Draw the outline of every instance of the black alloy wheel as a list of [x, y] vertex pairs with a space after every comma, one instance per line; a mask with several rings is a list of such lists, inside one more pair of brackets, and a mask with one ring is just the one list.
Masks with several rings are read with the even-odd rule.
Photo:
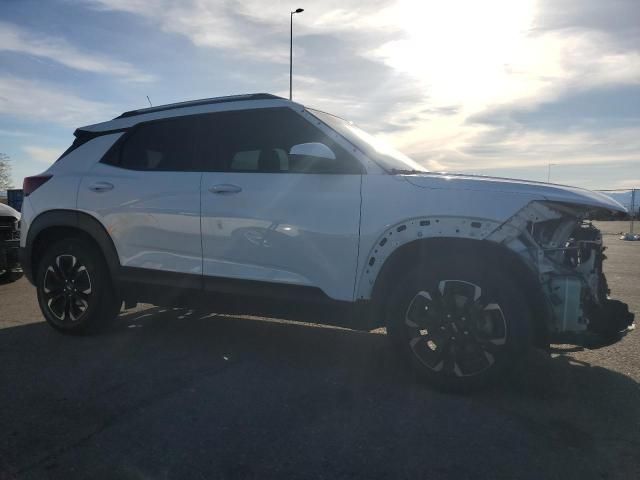
[[532, 343], [532, 325], [530, 308], [517, 282], [502, 265], [484, 261], [476, 255], [450, 254], [415, 264], [395, 284], [386, 300], [385, 310], [387, 333], [397, 349], [419, 375], [432, 385], [442, 390], [463, 392], [483, 388], [499, 378], [506, 369], [519, 369]]
[[57, 255], [52, 263], [47, 266], [44, 277], [43, 291], [47, 307], [54, 318], [61, 322], [78, 322], [87, 311], [93, 299], [92, 281], [88, 269], [73, 255], [69, 254]]
[[458, 280], [446, 280], [439, 282], [437, 289], [433, 291], [420, 290], [414, 297], [407, 308], [404, 321], [409, 331], [409, 345], [416, 358], [428, 369], [459, 377], [476, 375], [488, 369], [495, 364], [496, 357], [506, 345], [507, 333], [507, 326], [503, 312], [499, 304], [483, 296], [481, 287], [469, 282]]
[[112, 279], [103, 256], [99, 249], [89, 241], [77, 238], [67, 238], [55, 242], [44, 251], [37, 265], [36, 283], [39, 305], [46, 320], [55, 329], [64, 333], [86, 333], [100, 329], [118, 315], [121, 303], [115, 293]]

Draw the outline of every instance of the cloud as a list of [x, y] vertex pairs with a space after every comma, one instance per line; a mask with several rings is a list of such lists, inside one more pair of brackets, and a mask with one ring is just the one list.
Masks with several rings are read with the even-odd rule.
[[[640, 176], [635, 178], [620, 180], [612, 186], [612, 188], [619, 189], [633, 189], [633, 188], [637, 189], [640, 185]], [[639, 200], [636, 199], [636, 208], [637, 208]]]
[[25, 137], [32, 136], [33, 134], [27, 131], [15, 130], [4, 129], [0, 129], [0, 135], [2, 136], [15, 137]]
[[[605, 128], [593, 130], [581, 127], [558, 131], [529, 129], [525, 126], [462, 126], [450, 129], [445, 127], [431, 138], [424, 139], [404, 149], [413, 158], [426, 165], [437, 161], [446, 171], [476, 172], [490, 169], [492, 174], [500, 174], [499, 170], [526, 169], [530, 170], [534, 167], [545, 167], [550, 163], [569, 166], [604, 164], [612, 165], [610, 174], [624, 176], [625, 169], [633, 169], [637, 165], [640, 148], [640, 126]], [[511, 171], [510, 176], [517, 175]]]
[[593, 31], [610, 32], [615, 32], [616, 43], [621, 47], [636, 49], [640, 42], [640, 11], [636, 0], [617, 0], [608, 2], [604, 6], [601, 0], [538, 0], [538, 8], [539, 14], [535, 23], [535, 28], [539, 30], [559, 30], [577, 28], [588, 29]]
[[32, 160], [49, 165], [53, 163], [62, 153], [59, 148], [45, 147], [38, 146], [32, 145], [22, 146], [22, 149], [30, 158]]
[[[426, 2], [413, 21], [409, 18], [406, 35], [386, 43], [371, 52], [390, 66], [422, 80], [431, 105], [462, 104], [467, 115], [506, 105], [534, 106], [560, 97], [568, 92], [611, 84], [626, 84], [640, 82], [640, 53], [636, 50], [619, 50], [616, 40], [616, 32], [605, 32], [580, 28], [538, 31], [534, 27], [536, 17], [532, 2], [506, 2], [497, 0], [479, 3], [461, 19], [456, 20], [462, 2], [451, 2], [436, 9]], [[407, 20], [398, 15], [388, 14], [390, 23]], [[495, 16], [496, 9], [501, 9], [501, 16]]]
[[57, 86], [16, 77], [0, 76], [0, 114], [56, 124], [72, 128], [90, 123], [95, 123], [115, 114], [117, 110], [114, 106], [101, 102], [83, 99], [70, 92], [64, 90]]
[[[86, 4], [103, 11], [116, 11], [132, 13], [150, 20], [164, 31], [185, 36], [196, 46], [214, 48], [233, 56], [239, 55], [286, 64], [288, 60], [289, 34], [289, 13], [288, 6], [279, 2], [267, 2], [263, 0], [223, 1], [193, 0], [84, 0]], [[353, 1], [326, 0], [320, 5], [302, 0], [298, 4], [306, 8], [306, 12], [296, 16], [295, 27], [296, 35], [359, 29], [361, 22], [382, 6], [388, 4], [390, 0], [376, 0], [365, 3]]]
[[640, 126], [631, 127], [596, 131], [587, 131], [583, 130], [555, 132], [529, 130], [524, 128], [508, 131], [490, 130], [470, 139], [467, 145], [463, 145], [459, 151], [469, 160], [476, 159], [477, 164], [475, 168], [493, 168], [519, 166], [524, 167], [546, 165], [550, 163], [560, 163], [566, 165], [580, 165], [610, 163], [637, 163], [637, 154], [640, 149]]
[[[286, 32], [274, 22], [263, 15], [256, 15], [252, 12], [263, 12], [269, 8], [261, 3], [253, 5], [242, 5], [236, 2], [209, 2], [196, 0], [183, 2], [176, 2], [167, 0], [90, 0], [87, 3], [100, 10], [126, 12], [142, 16], [150, 20], [164, 31], [185, 36], [196, 46], [216, 48], [231, 55], [240, 54], [256, 59], [262, 59], [284, 63], [288, 62], [288, 53], [286, 36], [279, 43], [276, 34]], [[283, 48], [273, 49], [273, 43], [279, 44]]]
[[619, 126], [635, 125], [640, 123], [640, 110], [635, 106], [640, 104], [640, 84], [636, 85], [620, 85], [608, 86], [586, 90], [575, 89], [575, 93], [569, 93], [557, 99], [531, 107], [514, 105], [507, 105], [487, 110], [467, 118], [467, 123], [497, 126], [526, 126], [531, 129], [542, 130], [564, 131], [572, 128], [581, 127], [592, 129], [609, 129]]
[[[379, 29], [375, 13], [393, 3], [389, 0], [365, 2], [328, 0], [319, 5], [303, 1], [298, 4], [307, 10], [295, 18], [295, 100], [341, 114], [375, 132], [389, 132], [411, 128], [414, 104], [422, 101], [422, 86], [416, 80], [369, 55], [370, 46], [388, 41], [397, 29]], [[85, 4], [102, 11], [130, 13], [145, 19], [156, 29], [186, 37], [197, 47], [215, 50], [226, 59], [233, 60], [238, 71], [214, 72], [221, 78], [230, 78], [243, 88], [264, 91], [264, 84], [288, 86], [289, 36], [289, 10], [278, 2], [267, 3], [257, 0], [216, 2], [199, 0], [87, 0]], [[273, 92], [288, 97], [288, 89]]]
[[[403, 72], [422, 85], [423, 97], [402, 112], [410, 119], [407, 128], [389, 135], [397, 147], [426, 165], [437, 163], [451, 171], [476, 171], [482, 169], [529, 168], [555, 162], [563, 164], [602, 164], [618, 162], [630, 168], [640, 152], [640, 129], [627, 108], [611, 107], [640, 83], [640, 44], [631, 42], [629, 38], [639, 38], [640, 24], [629, 22], [624, 32], [595, 21], [574, 3], [560, 11], [577, 13], [574, 18], [565, 18], [562, 26], [547, 25], [548, 14], [542, 8], [553, 10], [556, 4], [544, 6], [530, 2], [493, 1], [481, 2], [454, 1], [439, 4], [400, 2], [379, 13], [389, 25], [404, 25], [405, 33], [371, 50], [372, 58], [378, 58], [397, 72]], [[627, 11], [618, 11], [617, 15], [637, 16], [637, 8], [626, 2]], [[605, 7], [601, 4], [590, 12], [596, 16]], [[587, 108], [597, 101], [600, 108]]]
[[[614, 95], [620, 101], [623, 90], [640, 85], [640, 28], [637, 0], [618, 0], [604, 4], [599, 0], [485, 0], [449, 0], [445, 2], [409, 0], [380, 0], [368, 3], [352, 0], [302, 1], [294, 5], [307, 9], [294, 20], [295, 46], [294, 97], [303, 103], [340, 114], [385, 137], [401, 149], [431, 168], [464, 171], [485, 168], [531, 168], [549, 163], [630, 164], [640, 151], [635, 116], [621, 119], [624, 109], [611, 108]], [[197, 47], [216, 51], [215, 74], [232, 85], [265, 90], [264, 86], [287, 85], [289, 5], [258, 0], [88, 0], [81, 2], [101, 11], [130, 13], [144, 19], [147, 28], [186, 38]], [[596, 109], [575, 108], [575, 104], [592, 105], [596, 96], [606, 115]], [[275, 92], [287, 97], [287, 89]]]
[[84, 52], [60, 38], [41, 35], [30, 32], [18, 26], [5, 22], [0, 21], [0, 51], [8, 51], [32, 55], [49, 59], [57, 63], [76, 70], [119, 77], [125, 80], [135, 82], [148, 82], [154, 80], [153, 76], [142, 72], [130, 64], [92, 52]]

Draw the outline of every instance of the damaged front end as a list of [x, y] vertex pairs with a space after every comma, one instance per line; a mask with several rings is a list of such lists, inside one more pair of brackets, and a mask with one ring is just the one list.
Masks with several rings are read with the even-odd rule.
[[14, 210], [4, 205], [0, 204], [0, 284], [17, 279], [21, 273], [18, 256], [19, 246], [19, 224], [20, 214]]
[[550, 342], [581, 343], [587, 337], [596, 335], [604, 340], [614, 339], [633, 325], [634, 317], [626, 304], [609, 298], [609, 290], [603, 270], [603, 263], [606, 258], [601, 232], [586, 220], [593, 209], [586, 206], [544, 201], [531, 203], [490, 235], [490, 239], [504, 244], [519, 254], [537, 275], [540, 288], [548, 303], [547, 310], [551, 313], [546, 325]]

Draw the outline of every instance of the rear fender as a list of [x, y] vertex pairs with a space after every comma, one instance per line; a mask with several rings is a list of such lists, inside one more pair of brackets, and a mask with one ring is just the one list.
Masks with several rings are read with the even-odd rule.
[[21, 259], [25, 274], [31, 283], [34, 283], [34, 264], [35, 256], [34, 246], [38, 244], [38, 239], [52, 229], [59, 228], [68, 228], [82, 233], [90, 237], [98, 247], [102, 253], [109, 269], [111, 277], [115, 279], [120, 267], [119, 259], [114, 245], [108, 233], [99, 221], [88, 214], [71, 210], [50, 210], [39, 215], [31, 222], [24, 247], [21, 253]]

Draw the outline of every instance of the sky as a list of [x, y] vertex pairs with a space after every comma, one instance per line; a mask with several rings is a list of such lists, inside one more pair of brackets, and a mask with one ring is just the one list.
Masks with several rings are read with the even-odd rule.
[[231, 94], [265, 92], [288, 97], [289, 12], [298, 7], [306, 10], [294, 16], [294, 101], [335, 113], [378, 135], [431, 170], [504, 176], [546, 181], [550, 171], [553, 182], [595, 189], [640, 187], [640, 0], [368, 0], [263, 1], [247, 0], [0, 0], [0, 150], [12, 158], [14, 184], [45, 169], [71, 144], [75, 127], [110, 119], [127, 110], [148, 106], [147, 94], [154, 105]]

